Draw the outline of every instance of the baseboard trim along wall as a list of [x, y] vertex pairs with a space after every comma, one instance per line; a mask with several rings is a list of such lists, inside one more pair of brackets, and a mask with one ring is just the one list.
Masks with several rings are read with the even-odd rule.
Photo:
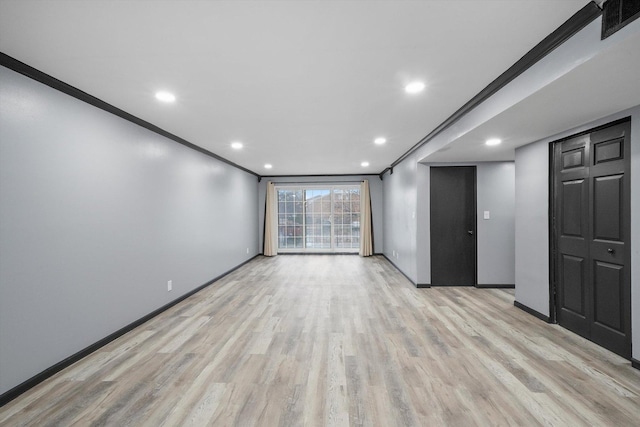
[[532, 315], [537, 318], [546, 322], [546, 323], [550, 323], [550, 319], [549, 316], [547, 316], [537, 311], [522, 304], [517, 301], [514, 301], [514, 306]]
[[394, 266], [397, 271], [398, 271], [411, 283], [418, 288], [425, 287], [430, 287], [430, 285], [417, 284], [416, 282], [415, 282], [406, 274], [389, 258], [384, 254], [385, 253], [381, 254], [390, 264]]
[[306, 255], [304, 256], [311, 255], [315, 256], [318, 255], [359, 255], [358, 252], [278, 252], [277, 254], [278, 256], [297, 255]]
[[640, 361], [636, 359], [632, 358], [631, 359], [631, 364], [633, 368], [638, 369], [640, 370]]
[[37, 374], [31, 378], [4, 393], [0, 397], [0, 407], [1, 407], [25, 392], [62, 370], [94, 352], [118, 338], [150, 320], [156, 316], [205, 288], [211, 285], [220, 279], [240, 268], [260, 255], [256, 255], [233, 268], [200, 286], [180, 296], [176, 299], [111, 334]]
[[486, 289], [490, 289], [494, 288], [499, 289], [513, 289], [515, 288], [515, 284], [478, 284], [477, 283], [476, 288]]

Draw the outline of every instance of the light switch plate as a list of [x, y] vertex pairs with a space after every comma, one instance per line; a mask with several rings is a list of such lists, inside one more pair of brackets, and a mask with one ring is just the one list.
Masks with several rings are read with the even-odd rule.
[[484, 211], [484, 219], [486, 220], [490, 219], [490, 211]]

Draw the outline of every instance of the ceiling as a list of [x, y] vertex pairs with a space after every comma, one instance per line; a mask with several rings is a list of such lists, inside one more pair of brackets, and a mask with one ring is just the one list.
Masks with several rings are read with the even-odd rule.
[[[586, 4], [588, 0], [306, 1], [60, 1], [0, 0], [0, 51], [260, 175], [291, 175], [379, 173], [413, 146]], [[560, 92], [571, 90], [603, 71], [595, 62], [576, 68], [578, 78], [567, 86], [558, 81], [455, 142], [447, 150], [434, 154], [434, 161], [487, 160], [513, 159], [513, 147], [531, 141], [532, 132], [519, 134], [509, 117], [545, 105]], [[489, 153], [478, 148], [488, 126], [506, 126], [504, 147]], [[565, 130], [568, 123], [595, 114], [582, 111], [567, 120], [553, 114], [545, 132]], [[404, 86], [415, 79], [426, 82], [426, 90], [413, 96], [405, 93]], [[177, 98], [173, 104], [162, 104], [153, 97], [157, 90], [170, 90]], [[374, 145], [373, 140], [382, 135], [388, 140], [385, 145]], [[235, 151], [229, 144], [241, 140], [244, 148]], [[274, 165], [271, 170], [264, 169], [265, 162]]]
[[[457, 162], [514, 160], [515, 148], [574, 128], [640, 104], [640, 32], [639, 21], [633, 25], [635, 32], [628, 32], [625, 39], [606, 51], [585, 61], [565, 74], [501, 113], [493, 117], [422, 160], [427, 163], [436, 162]], [[492, 136], [498, 136], [503, 140], [502, 144], [495, 147], [487, 147], [484, 142]], [[625, 29], [632, 30], [632, 24]]]

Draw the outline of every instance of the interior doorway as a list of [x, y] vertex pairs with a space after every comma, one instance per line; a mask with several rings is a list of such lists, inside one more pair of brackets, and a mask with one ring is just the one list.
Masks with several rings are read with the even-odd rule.
[[557, 322], [562, 326], [624, 357], [631, 358], [630, 247], [630, 138], [630, 120], [625, 119], [552, 144], [551, 227], [552, 297], [551, 308]]
[[476, 166], [435, 167], [431, 166], [430, 171], [430, 225], [431, 247], [431, 286], [476, 286], [477, 269], [476, 244]]

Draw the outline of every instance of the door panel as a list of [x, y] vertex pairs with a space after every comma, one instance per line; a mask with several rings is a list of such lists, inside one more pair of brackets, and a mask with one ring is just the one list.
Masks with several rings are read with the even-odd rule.
[[585, 166], [584, 162], [585, 154], [585, 147], [579, 147], [579, 148], [567, 151], [562, 153], [562, 158], [563, 170], [565, 170], [577, 167]]
[[593, 296], [594, 317], [591, 329], [591, 340], [625, 357], [631, 357], [631, 336], [630, 253], [628, 249], [630, 230], [630, 189], [629, 166], [630, 148], [629, 143], [630, 121], [622, 123], [592, 132], [590, 137], [594, 155], [590, 166], [591, 192], [592, 235], [590, 243], [590, 253], [593, 271]]
[[588, 257], [588, 217], [589, 204], [588, 168], [586, 163], [589, 153], [588, 139], [584, 137], [577, 137], [556, 145], [556, 157], [562, 161], [556, 162], [557, 190], [556, 208], [557, 212], [559, 258], [556, 262], [558, 270], [557, 274], [560, 284], [557, 297], [558, 306], [556, 311], [558, 320], [564, 327], [582, 335], [588, 333], [587, 319], [591, 316], [589, 303], [589, 289], [585, 285], [590, 276]]
[[562, 219], [562, 236], [569, 236], [584, 237], [583, 217], [581, 209], [585, 203], [582, 196], [586, 193], [585, 182], [584, 178], [579, 180], [562, 182], [562, 210], [563, 214]]
[[618, 241], [622, 241], [622, 236], [621, 211], [623, 175], [616, 175], [612, 176], [598, 177], [594, 179], [594, 192], [593, 196], [594, 214], [594, 238]]
[[562, 267], [564, 288], [562, 309], [566, 310], [578, 315], [583, 319], [585, 316], [585, 306], [584, 302], [585, 298], [584, 286], [585, 268], [585, 263], [583, 258], [567, 255], [563, 255], [562, 260]]
[[618, 331], [623, 331], [623, 300], [622, 296], [623, 280], [623, 266], [596, 261], [594, 271], [594, 300], [595, 304], [594, 315], [594, 321], [603, 325], [614, 329]]
[[595, 165], [609, 161], [617, 160], [623, 158], [623, 140], [622, 138], [595, 144], [594, 145], [594, 161]]
[[476, 187], [475, 181], [476, 173], [475, 167], [431, 167], [430, 201], [431, 207], [431, 285], [475, 285], [476, 281], [476, 205], [475, 201]]
[[554, 252], [554, 284], [557, 295], [555, 310], [557, 321], [563, 326], [625, 357], [631, 357], [630, 326], [630, 284], [628, 243], [630, 223], [629, 152], [628, 137], [630, 129], [630, 121], [622, 121], [610, 126], [554, 144], [554, 198], [553, 202]]

